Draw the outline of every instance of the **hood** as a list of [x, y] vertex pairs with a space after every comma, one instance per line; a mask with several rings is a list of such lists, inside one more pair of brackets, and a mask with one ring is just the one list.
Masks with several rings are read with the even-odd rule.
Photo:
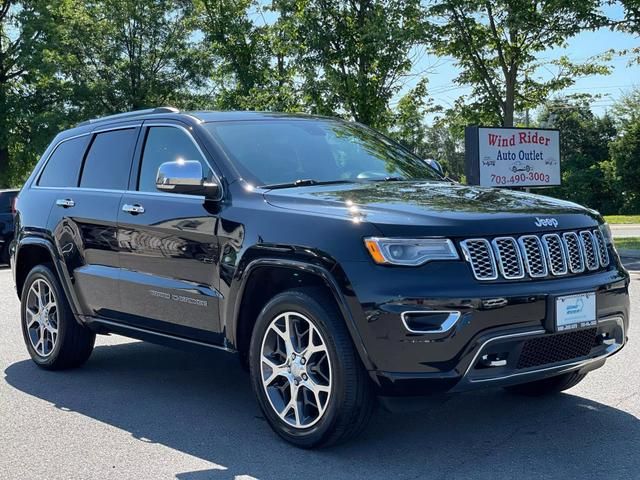
[[446, 182], [402, 181], [398, 182], [375, 182], [289, 188], [269, 190], [264, 195], [267, 202], [274, 206], [324, 216], [339, 217], [354, 221], [365, 221], [375, 224], [383, 235], [393, 236], [420, 235], [456, 236], [509, 234], [553, 231], [593, 227], [601, 220], [598, 213], [573, 203], [538, 195], [511, 190], [460, 185]]

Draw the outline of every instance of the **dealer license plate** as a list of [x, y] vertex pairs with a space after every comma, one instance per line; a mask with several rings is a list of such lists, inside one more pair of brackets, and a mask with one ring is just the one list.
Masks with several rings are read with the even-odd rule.
[[556, 298], [556, 330], [561, 331], [591, 326], [596, 325], [596, 294], [594, 292], [581, 294], [565, 296]]

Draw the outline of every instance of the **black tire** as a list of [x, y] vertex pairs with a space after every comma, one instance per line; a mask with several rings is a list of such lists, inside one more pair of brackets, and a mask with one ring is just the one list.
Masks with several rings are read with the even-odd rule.
[[[47, 370], [59, 370], [79, 367], [87, 361], [93, 350], [95, 339], [95, 334], [76, 320], [65, 294], [56, 275], [48, 265], [38, 265], [30, 271], [23, 286], [21, 298], [21, 323], [24, 340], [32, 360], [40, 367]], [[43, 280], [50, 287], [55, 299], [56, 305], [55, 315], [58, 333], [52, 348], [44, 355], [38, 352], [32, 343], [28, 327], [27, 308], [29, 300], [29, 293], [32, 285], [39, 280]]]
[[537, 381], [521, 384], [505, 387], [508, 392], [520, 395], [535, 397], [559, 393], [575, 386], [585, 378], [587, 374], [581, 374], [577, 372], [571, 372]]
[[[335, 305], [334, 300], [321, 289], [313, 288], [301, 288], [284, 292], [274, 297], [263, 309], [259, 315], [252, 334], [249, 359], [251, 382], [259, 404], [266, 419], [275, 432], [290, 443], [302, 448], [324, 447], [346, 441], [358, 435], [366, 426], [374, 410], [375, 400], [371, 383], [354, 347], [343, 317]], [[310, 321], [320, 334], [325, 344], [331, 364], [331, 392], [324, 411], [315, 424], [305, 428], [291, 426], [282, 419], [271, 405], [262, 383], [261, 356], [262, 343], [272, 321], [282, 313], [291, 311], [301, 313]]]
[[9, 263], [9, 245], [5, 243], [5, 247], [0, 248], [0, 265], [8, 265]]

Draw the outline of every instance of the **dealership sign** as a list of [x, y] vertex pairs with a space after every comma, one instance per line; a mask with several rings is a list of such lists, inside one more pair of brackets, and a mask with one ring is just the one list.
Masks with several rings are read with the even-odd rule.
[[468, 184], [497, 187], [539, 187], [561, 185], [559, 134], [558, 130], [521, 128], [468, 127], [465, 132], [465, 165]]

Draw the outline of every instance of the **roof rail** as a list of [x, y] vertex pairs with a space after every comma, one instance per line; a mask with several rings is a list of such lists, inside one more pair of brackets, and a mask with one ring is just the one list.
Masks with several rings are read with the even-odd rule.
[[151, 114], [172, 113], [179, 113], [179, 109], [172, 107], [158, 107], [154, 108], [146, 109], [128, 112], [120, 113], [98, 118], [92, 119], [79, 123], [77, 127], [89, 125], [105, 121], [114, 120], [125, 119], [129, 117], [135, 117], [143, 115]]

